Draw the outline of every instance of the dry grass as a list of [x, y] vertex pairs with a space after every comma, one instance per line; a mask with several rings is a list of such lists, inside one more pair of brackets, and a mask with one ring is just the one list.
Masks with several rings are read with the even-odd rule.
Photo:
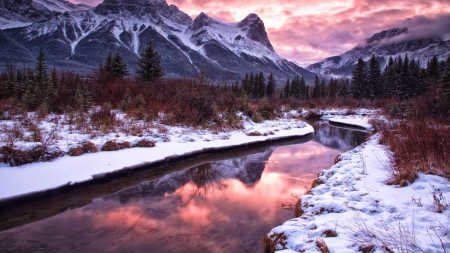
[[286, 249], [286, 244], [288, 244], [284, 241], [288, 239], [287, 238], [286, 236], [283, 232], [281, 233], [275, 233], [269, 236], [267, 235], [264, 236], [262, 240], [263, 247], [263, 253], [274, 253], [276, 249], [276, 246], [279, 245], [283, 248], [281, 249]]
[[316, 239], [316, 246], [319, 248], [320, 252], [324, 253], [328, 253], [330, 252], [328, 247], [323, 239], [324, 238], [318, 237]]
[[395, 168], [392, 172], [393, 177], [389, 184], [402, 184], [406, 186], [405, 181], [410, 183], [414, 182], [417, 177], [419, 172], [439, 175], [450, 179], [450, 126], [434, 121], [429, 122], [416, 120], [399, 120], [380, 126], [382, 134], [381, 143], [387, 145], [393, 153], [392, 159], [393, 164], [395, 164]]

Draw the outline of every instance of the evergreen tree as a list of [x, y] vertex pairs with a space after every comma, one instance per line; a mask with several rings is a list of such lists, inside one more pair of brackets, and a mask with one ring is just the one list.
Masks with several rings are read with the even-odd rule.
[[442, 93], [447, 100], [448, 101], [450, 102], [450, 55], [447, 59], [446, 63], [446, 67], [442, 75], [442, 77], [440, 81], [440, 89]]
[[315, 79], [312, 93], [312, 98], [315, 99], [319, 98], [320, 96], [320, 83], [319, 79], [317, 75], [315, 75]]
[[251, 92], [251, 87], [249, 77], [250, 76], [246, 73], [245, 77], [242, 81], [242, 90], [243, 90], [245, 94], [249, 95]]
[[396, 77], [394, 65], [394, 61], [392, 57], [390, 57], [388, 61], [388, 63], [384, 71], [383, 93], [384, 98], [392, 98], [394, 95]]
[[163, 68], [161, 65], [161, 57], [159, 53], [155, 51], [150, 41], [141, 54], [138, 62], [138, 66], [136, 72], [140, 79], [144, 81], [152, 81], [161, 78], [165, 73]]
[[430, 86], [434, 85], [438, 82], [439, 78], [439, 62], [436, 55], [432, 58], [432, 59], [428, 61], [426, 72], [427, 72], [428, 85]]
[[276, 82], [272, 73], [271, 72], [268, 78], [268, 81], [266, 90], [266, 94], [268, 97], [272, 97], [274, 95], [276, 87]]
[[259, 75], [256, 76], [255, 84], [256, 94], [256, 98], [261, 98], [265, 96], [266, 88], [265, 80], [263, 72], [260, 72]]
[[290, 86], [290, 82], [289, 78], [288, 78], [284, 87], [283, 88], [284, 98], [286, 98], [290, 97], [290, 90], [291, 90]]
[[300, 80], [300, 88], [301, 94], [299, 98], [302, 99], [308, 99], [309, 97], [308, 92], [309, 94], [308, 86], [306, 86], [306, 83], [303, 76], [302, 77]]
[[123, 59], [118, 52], [117, 52], [112, 62], [112, 69], [110, 73], [114, 76], [121, 78], [124, 76], [129, 75], [129, 74], [126, 63], [123, 62]]
[[332, 78], [329, 83], [328, 85], [329, 87], [329, 97], [332, 98], [336, 97], [338, 93], [339, 89], [338, 91], [338, 81], [336, 79]]
[[15, 97], [16, 93], [16, 79], [14, 73], [14, 67], [11, 63], [9, 64], [8, 65], [8, 74], [4, 88], [4, 97], [6, 98]]
[[37, 57], [36, 70], [36, 74], [35, 76], [37, 84], [41, 86], [42, 89], [44, 87], [47, 77], [47, 66], [45, 60], [45, 55], [42, 48], [41, 47]]
[[77, 89], [75, 94], [78, 105], [80, 111], [85, 112], [91, 107], [92, 103], [92, 97], [86, 85], [84, 85], [83, 88], [79, 87]]
[[365, 63], [360, 57], [355, 68], [352, 72], [352, 77], [351, 90], [353, 98], [358, 99], [368, 96], [367, 91], [365, 87], [367, 86], [367, 68]]
[[382, 95], [382, 91], [383, 87], [382, 80], [381, 72], [378, 61], [377, 60], [373, 54], [370, 60], [368, 72], [367, 77], [367, 85], [368, 89], [367, 90], [369, 94], [365, 94], [370, 98], [380, 98]]
[[301, 88], [299, 76], [297, 76], [297, 77], [293, 79], [291, 83], [290, 88], [291, 95], [297, 99], [300, 99], [301, 97]]

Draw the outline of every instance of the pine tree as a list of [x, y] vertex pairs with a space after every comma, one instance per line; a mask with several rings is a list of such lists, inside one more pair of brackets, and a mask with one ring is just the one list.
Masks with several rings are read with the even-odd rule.
[[14, 67], [12, 64], [8, 64], [8, 73], [7, 80], [4, 87], [4, 97], [6, 98], [15, 97], [17, 91], [16, 88], [16, 80], [14, 73]]
[[137, 68], [136, 73], [141, 80], [150, 82], [158, 79], [162, 77], [165, 73], [163, 68], [161, 65], [161, 57], [159, 53], [155, 51], [150, 41], [140, 55], [140, 59], [139, 59]]
[[363, 58], [359, 58], [357, 64], [355, 68], [352, 72], [352, 77], [351, 90], [353, 98], [358, 99], [368, 96], [366, 88], [367, 84], [367, 68], [365, 62], [361, 59]]
[[121, 55], [117, 52], [113, 60], [113, 64], [112, 74], [117, 77], [121, 77], [120, 78], [129, 74], [126, 63], [123, 62], [123, 59]]
[[301, 95], [301, 90], [299, 76], [297, 76], [297, 77], [293, 79], [290, 86], [291, 94], [291, 95], [297, 99], [300, 99]]
[[45, 60], [45, 55], [42, 48], [41, 48], [39, 52], [36, 61], [37, 59], [36, 68], [36, 74], [35, 76], [37, 84], [41, 86], [42, 89], [42, 85], [43, 87], [45, 83], [47, 78], [47, 66]]
[[306, 86], [306, 83], [304, 78], [302, 75], [302, 78], [300, 80], [300, 88], [301, 94], [300, 99], [308, 99], [309, 97], [309, 93], [308, 95], [309, 91], [308, 86]]
[[259, 75], [257, 75], [255, 86], [256, 90], [256, 98], [263, 98], [265, 95], [266, 91], [266, 87], [265, 80], [263, 72], [260, 72]]
[[[105, 65], [103, 67], [106, 72], [111, 73], [113, 72], [113, 58], [111, 53], [109, 53], [105, 62]], [[100, 66], [102, 65], [100, 62]]]
[[338, 84], [337, 80], [336, 80], [333, 78], [332, 77], [328, 85], [329, 89], [329, 97], [332, 98], [336, 97], [338, 92]]
[[272, 97], [274, 95], [276, 87], [276, 82], [272, 73], [271, 72], [268, 78], [268, 82], [266, 90], [266, 94], [268, 97]]
[[91, 107], [92, 103], [92, 97], [86, 85], [84, 85], [83, 88], [79, 87], [77, 88], [76, 93], [76, 98], [80, 111], [85, 112]]
[[439, 78], [439, 62], [437, 58], [437, 56], [435, 56], [428, 62], [426, 71], [427, 73], [428, 85], [430, 86], [434, 85], [438, 82]]
[[450, 55], [447, 59], [446, 63], [446, 67], [442, 75], [442, 77], [440, 81], [440, 89], [442, 93], [447, 100], [448, 101], [450, 102]]
[[367, 77], [367, 85], [369, 94], [365, 94], [370, 98], [380, 98], [382, 95], [382, 88], [383, 88], [381, 72], [378, 61], [377, 60], [373, 54], [370, 60], [368, 72]]
[[315, 75], [315, 79], [312, 93], [312, 98], [315, 99], [319, 98], [320, 96], [320, 90], [319, 92], [320, 87], [320, 83], [319, 79], [317, 75]]
[[288, 78], [284, 87], [283, 88], [284, 98], [286, 98], [290, 97], [290, 90], [291, 90], [290, 86], [290, 82], [289, 78]]
[[394, 66], [394, 61], [392, 57], [390, 57], [388, 61], [388, 63], [384, 71], [383, 93], [384, 98], [390, 98], [394, 97], [394, 93], [395, 87], [396, 78]]

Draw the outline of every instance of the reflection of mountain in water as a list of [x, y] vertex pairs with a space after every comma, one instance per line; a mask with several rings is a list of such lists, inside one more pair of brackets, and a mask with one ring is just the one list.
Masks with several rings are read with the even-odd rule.
[[208, 191], [216, 189], [220, 190], [222, 186], [222, 180], [230, 178], [235, 178], [242, 182], [248, 186], [252, 186], [260, 179], [265, 167], [265, 163], [272, 154], [273, 149], [271, 148], [264, 152], [249, 155], [237, 158], [215, 162], [206, 163], [180, 171], [168, 174], [158, 179], [147, 181], [135, 186], [127, 188], [105, 197], [106, 200], [117, 199], [122, 203], [128, 202], [131, 198], [148, 197], [161, 197], [166, 194], [170, 194], [190, 183], [197, 187], [192, 196], [201, 195], [206, 196]]
[[352, 149], [364, 141], [367, 135], [367, 133], [355, 130], [351, 130], [337, 127], [333, 127], [323, 122], [320, 122], [315, 125], [315, 135], [314, 140], [326, 146], [331, 148], [336, 149], [343, 151], [347, 151]]

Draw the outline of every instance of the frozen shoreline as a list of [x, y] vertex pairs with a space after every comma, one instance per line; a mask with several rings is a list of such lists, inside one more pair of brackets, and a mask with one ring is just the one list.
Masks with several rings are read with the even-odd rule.
[[[86, 182], [96, 178], [102, 177], [109, 173], [123, 170], [199, 153], [206, 153], [213, 150], [223, 149], [293, 137], [301, 137], [314, 132], [312, 126], [294, 119], [278, 119], [280, 120], [265, 121], [259, 124], [246, 124], [242, 130], [235, 130], [222, 134], [215, 133], [211, 131], [193, 132], [186, 128], [187, 133], [178, 135], [174, 133], [183, 133], [183, 129], [181, 128], [168, 135], [172, 141], [166, 142], [157, 142], [154, 148], [133, 148], [110, 152], [88, 153], [78, 157], [65, 156], [49, 162], [38, 162], [15, 167], [4, 166], [0, 167], [0, 201], [9, 200], [15, 198], [58, 188], [74, 184]], [[248, 136], [252, 132], [258, 132], [262, 136]]]
[[[444, 252], [444, 248], [450, 248], [450, 238], [448, 233], [450, 226], [450, 207], [438, 214], [435, 197], [440, 199], [441, 203], [449, 205], [450, 193], [450, 182], [446, 179], [439, 176], [420, 174], [418, 179], [410, 185], [402, 188], [386, 185], [392, 166], [386, 146], [379, 144], [379, 134], [375, 134], [369, 140], [358, 147], [340, 155], [339, 162], [319, 174], [316, 187], [311, 189], [311, 194], [302, 196], [300, 204], [302, 211], [300, 217], [292, 219], [275, 228], [268, 235], [273, 239], [282, 234], [286, 237], [277, 243], [276, 252], [321, 252], [319, 248], [321, 239], [327, 246], [330, 253], [381, 252], [440, 252]], [[329, 120], [333, 122], [337, 121], [350, 125], [368, 128], [368, 119], [345, 117]], [[335, 232], [337, 236], [333, 237], [331, 232]]]

